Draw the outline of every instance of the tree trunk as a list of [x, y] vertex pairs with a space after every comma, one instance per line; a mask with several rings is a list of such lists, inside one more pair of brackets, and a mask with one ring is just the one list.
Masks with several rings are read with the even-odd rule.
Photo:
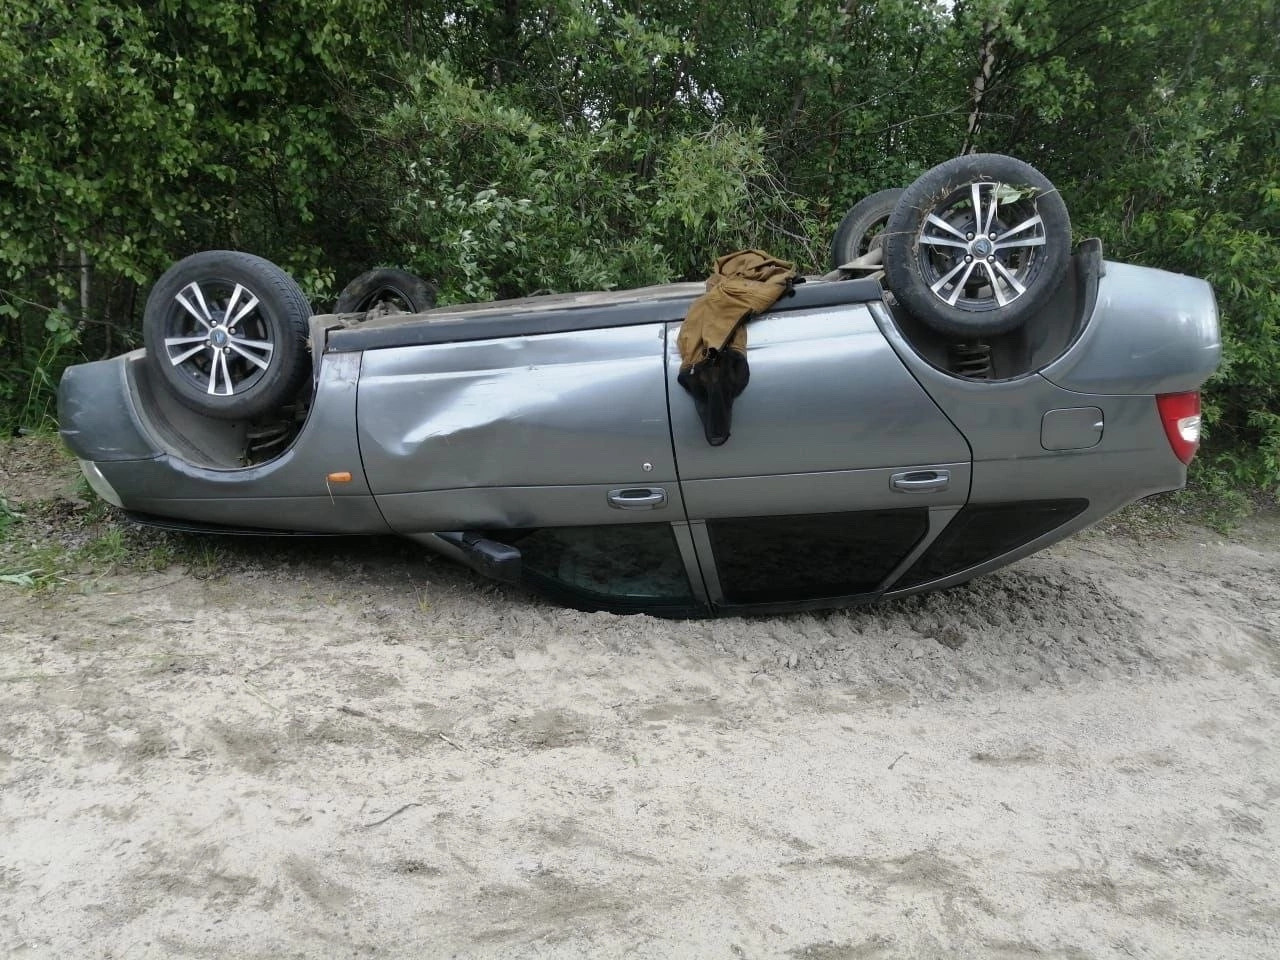
[[981, 41], [979, 52], [979, 69], [973, 80], [971, 87], [971, 111], [964, 141], [960, 153], [965, 155], [976, 151], [976, 138], [981, 126], [981, 106], [995, 65], [995, 31], [1000, 24], [985, 21], [982, 28]]
[[89, 318], [90, 303], [90, 266], [87, 253], [83, 247], [79, 250], [80, 272], [79, 286], [80, 290], [80, 305], [79, 328], [83, 329]]

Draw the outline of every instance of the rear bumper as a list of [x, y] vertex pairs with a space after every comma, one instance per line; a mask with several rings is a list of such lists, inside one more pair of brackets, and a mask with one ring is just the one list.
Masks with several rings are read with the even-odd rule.
[[1140, 266], [1108, 262], [1099, 286], [1094, 312], [1079, 339], [1059, 358], [1041, 370], [1042, 377], [1060, 387], [1079, 393], [1121, 395], [1153, 395], [1197, 390], [1217, 368], [1222, 355], [1217, 303], [1210, 285], [1201, 279]]

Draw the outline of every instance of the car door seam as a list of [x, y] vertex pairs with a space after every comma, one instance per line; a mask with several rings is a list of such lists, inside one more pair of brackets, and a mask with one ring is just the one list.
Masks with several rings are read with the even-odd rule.
[[389, 532], [395, 532], [382, 510], [382, 507], [370, 481], [364, 458], [361, 433], [362, 433], [360, 413], [361, 393], [361, 382], [365, 352], [360, 350], [358, 363], [355, 375], [353, 413], [355, 424], [356, 451], [364, 478], [376, 511]]
[[[674, 437], [674, 429], [671, 405], [671, 380], [669, 366], [669, 335], [671, 324], [681, 321], [669, 321], [661, 324], [661, 366], [663, 386], [667, 417], [668, 435], [677, 489], [680, 495], [680, 505], [686, 529], [691, 534], [687, 504], [680, 475], [680, 467]], [[704, 571], [706, 562], [699, 551], [696, 543], [690, 535], [690, 543], [696, 563], [698, 579], [702, 586], [702, 596], [707, 598], [709, 607], [711, 594]]]

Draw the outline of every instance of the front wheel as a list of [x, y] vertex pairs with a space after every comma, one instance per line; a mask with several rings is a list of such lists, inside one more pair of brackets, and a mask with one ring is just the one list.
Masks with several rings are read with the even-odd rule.
[[952, 159], [926, 172], [905, 190], [887, 224], [884, 252], [888, 285], [900, 302], [919, 320], [940, 333], [963, 339], [1001, 334], [1019, 327], [1051, 298], [1065, 274], [1070, 257], [1071, 227], [1064, 201], [1050, 181], [1027, 163], [1000, 154], [974, 154]]
[[306, 338], [311, 309], [300, 287], [281, 269], [263, 258], [235, 251], [205, 251], [179, 261], [161, 276], [149, 294], [144, 313], [143, 329], [149, 364], [180, 402], [203, 415], [226, 420], [252, 419], [270, 413], [296, 395], [311, 367]]
[[419, 313], [435, 307], [436, 291], [432, 284], [409, 272], [395, 268], [382, 267], [367, 271], [354, 279], [341, 291], [335, 306], [335, 313], [361, 313], [370, 311], [380, 306], [409, 313]]

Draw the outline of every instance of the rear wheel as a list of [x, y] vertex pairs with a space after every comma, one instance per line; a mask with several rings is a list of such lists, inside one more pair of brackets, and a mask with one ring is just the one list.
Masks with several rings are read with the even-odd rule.
[[257, 418], [274, 410], [294, 397], [311, 368], [306, 335], [311, 309], [299, 286], [281, 269], [263, 258], [235, 251], [207, 251], [184, 258], [164, 273], [151, 291], [144, 311], [144, 339], [151, 368], [184, 405], [213, 418], [232, 420]]
[[953, 159], [926, 172], [905, 190], [887, 225], [884, 253], [888, 286], [903, 305], [922, 322], [941, 333], [960, 338], [1001, 334], [1017, 328], [1050, 299], [1066, 272], [1070, 256], [1071, 231], [1066, 206], [1049, 180], [1025, 162], [997, 154], [974, 154]]
[[845, 215], [837, 228], [831, 244], [831, 268], [835, 269], [853, 261], [882, 245], [884, 238], [883, 231], [903, 192], [902, 188], [891, 188], [874, 193], [855, 204]]

